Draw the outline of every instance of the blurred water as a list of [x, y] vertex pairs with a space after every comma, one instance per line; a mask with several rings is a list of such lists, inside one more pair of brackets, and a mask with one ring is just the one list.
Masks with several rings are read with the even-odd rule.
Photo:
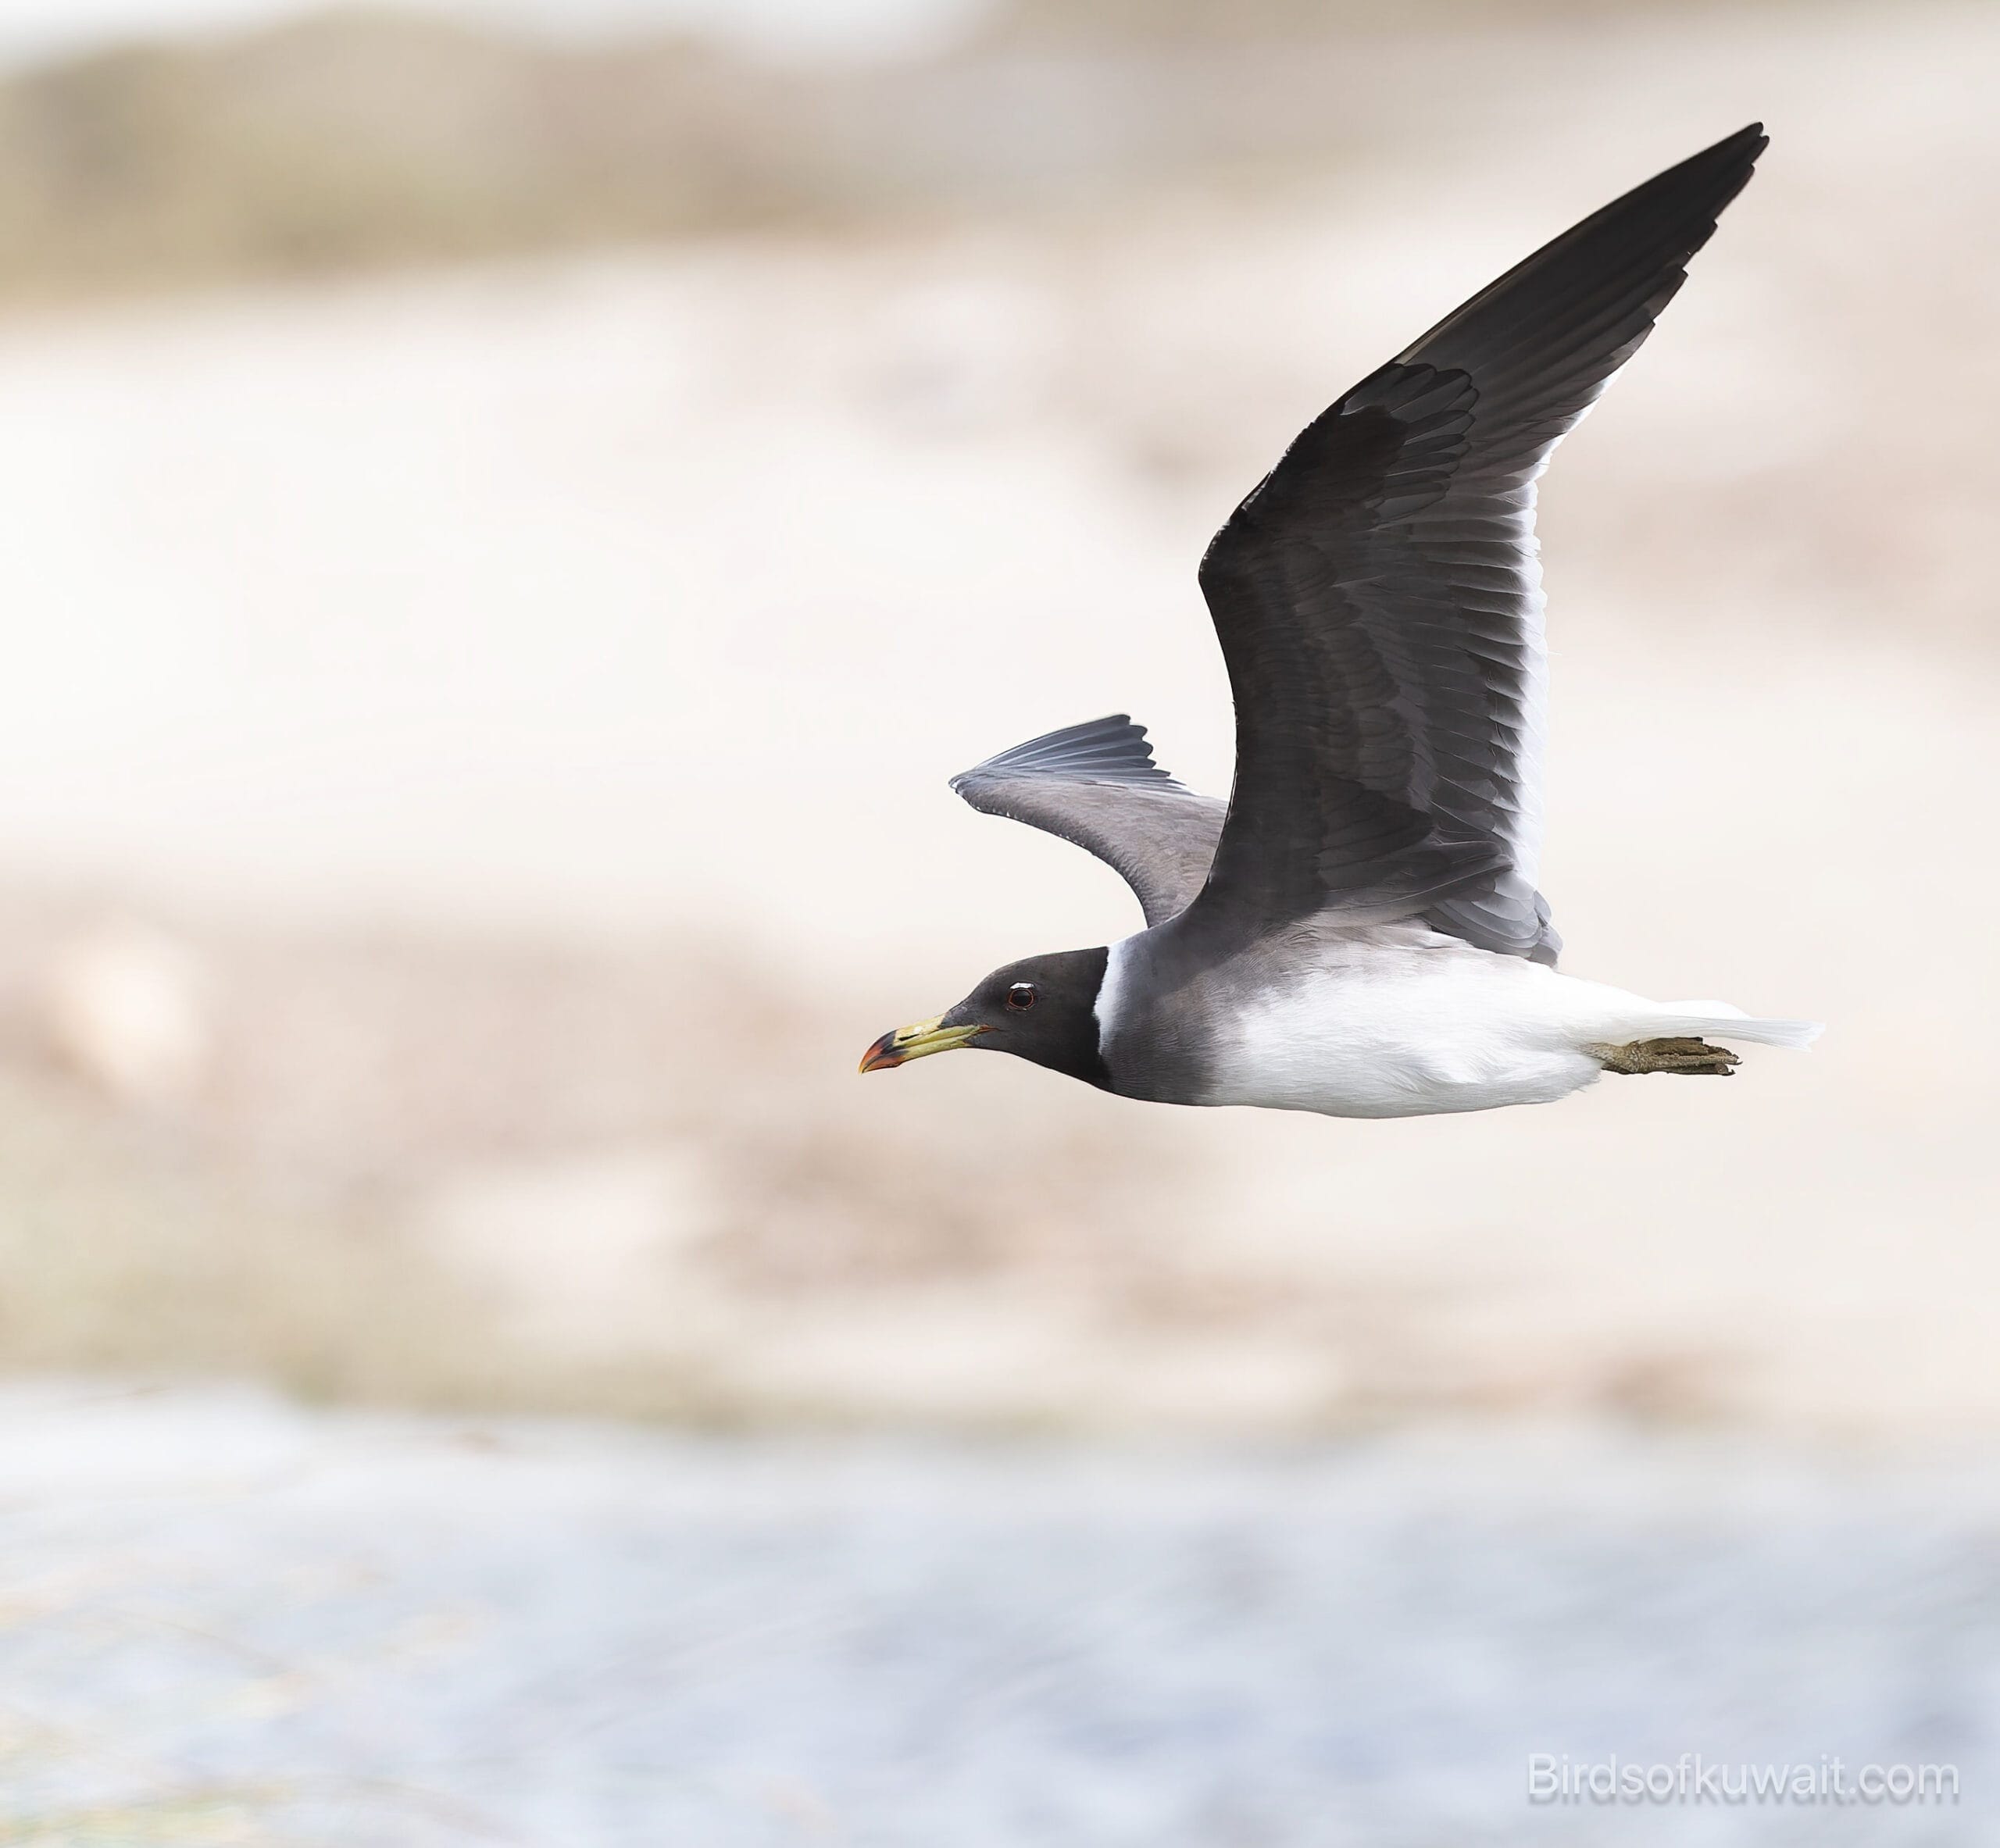
[[[305, 1414], [262, 1397], [15, 1389], [0, 1408], [5, 1614], [0, 1624], [0, 1828], [12, 1839], [531, 1843], [558, 1848], [823, 1842], [921, 1846], [1466, 1843], [1543, 1841], [1984, 1843], [2000, 1744], [2000, 1480], [1980, 1457], [1895, 1464], [1716, 1443], [1548, 1430], [1387, 1439], [1337, 1448], [1220, 1453], [688, 1440], [596, 1429]], [[1962, 1800], [1930, 1810], [1537, 1809], [1525, 1800], [1532, 1752], [1598, 1759], [1953, 1763]]]

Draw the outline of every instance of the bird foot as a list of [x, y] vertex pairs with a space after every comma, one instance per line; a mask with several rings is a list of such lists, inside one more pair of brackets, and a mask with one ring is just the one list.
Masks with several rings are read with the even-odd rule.
[[1710, 1045], [1698, 1038], [1668, 1038], [1645, 1040], [1620, 1046], [1593, 1045], [1586, 1048], [1608, 1072], [1630, 1075], [1663, 1072], [1692, 1075], [1728, 1076], [1740, 1061], [1738, 1055], [1727, 1049]]

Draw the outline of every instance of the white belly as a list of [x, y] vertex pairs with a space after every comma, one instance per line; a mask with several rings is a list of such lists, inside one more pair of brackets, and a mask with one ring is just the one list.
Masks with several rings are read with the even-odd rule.
[[1341, 1116], [1387, 1117], [1480, 1110], [1558, 1100], [1594, 1082], [1602, 1069], [1584, 1046], [1631, 1037], [1633, 1023], [1656, 1017], [1655, 1004], [1513, 958], [1493, 954], [1424, 932], [1395, 943], [1360, 945], [1252, 998], [1234, 1012], [1230, 1033], [1217, 1049], [1205, 1102], [1306, 1111]]

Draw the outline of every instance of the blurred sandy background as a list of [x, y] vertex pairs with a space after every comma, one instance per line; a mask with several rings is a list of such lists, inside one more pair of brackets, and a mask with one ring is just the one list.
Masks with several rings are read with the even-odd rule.
[[[1588, 1429], [1645, 1483], [1649, 1445], [1731, 1447], [1725, 1483], [1816, 1460], [1985, 1455], [2000, 1429], [1991, 1129], [1991, 430], [2000, 407], [2000, 17], [1987, 5], [1082, 5], [785, 6], [346, 12], [291, 20], [98, 9], [0, 21], [0, 1363], [21, 1377], [0, 1446], [78, 1446], [145, 1506], [154, 1425], [72, 1424], [107, 1393], [235, 1382], [305, 1400], [446, 1415], [631, 1415], [763, 1446], [816, 1432], [1187, 1443], [1495, 1444]], [[1305, 418], [1495, 273], [1629, 184], [1759, 116], [1775, 144], [1651, 344], [1557, 460], [1543, 499], [1555, 670], [1548, 890], [1577, 971], [1831, 1023], [1809, 1058], [1755, 1053], [1729, 1086], [1611, 1081], [1558, 1108], [1391, 1125], [1146, 1109], [995, 1059], [857, 1079], [860, 1048], [1013, 955], [1124, 935], [1137, 912], [1116, 878], [1066, 845], [965, 812], [944, 779], [995, 747], [1100, 711], [1131, 710], [1187, 780], [1227, 787], [1229, 712], [1193, 567], [1209, 532]], [[766, 1835], [640, 1807], [520, 1825], [527, 1841], [1332, 1842], [1512, 1840], [1534, 1818], [1504, 1792], [1334, 1830], [1304, 1783], [1230, 1832], [1205, 1810], [983, 1833], [862, 1795], [774, 1800]], [[273, 1811], [240, 1791], [201, 1816], [113, 1806], [102, 1839], [265, 1839]], [[5, 1839], [78, 1839], [100, 1787], [63, 1754]], [[164, 1401], [234, 1456], [275, 1406], [174, 1392]], [[1914, 1497], [1977, 1555], [1990, 1517], [1944, 1487]], [[1767, 1643], [1872, 1654], [1833, 1618]], [[1612, 1489], [1602, 1518], [1651, 1546], [1646, 1498]], [[1986, 1696], [1965, 1695], [1954, 1750], [1991, 1750]], [[351, 1839], [461, 1839], [400, 1811]], [[1062, 1500], [1059, 1465], [1027, 1461], [1021, 1495]]]

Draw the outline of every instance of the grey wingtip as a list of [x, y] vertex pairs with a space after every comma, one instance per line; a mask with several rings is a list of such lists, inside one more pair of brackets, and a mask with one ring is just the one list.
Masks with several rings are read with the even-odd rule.
[[1134, 783], [1178, 790], [1181, 786], [1153, 759], [1145, 727], [1134, 722], [1128, 714], [1116, 713], [1048, 733], [1009, 748], [950, 779], [952, 789], [963, 796], [968, 786], [992, 777], [1043, 776], [1076, 782]]

